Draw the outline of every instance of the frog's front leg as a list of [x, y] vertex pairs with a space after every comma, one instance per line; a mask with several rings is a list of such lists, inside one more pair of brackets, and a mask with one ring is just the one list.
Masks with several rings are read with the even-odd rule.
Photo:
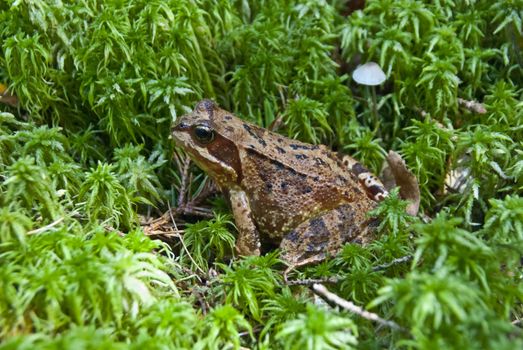
[[329, 255], [336, 255], [344, 244], [350, 242], [355, 242], [363, 244], [371, 241], [374, 237], [377, 221], [366, 217], [366, 213], [359, 210], [358, 205], [354, 203], [348, 203], [313, 218], [302, 223], [284, 237], [280, 245], [282, 252], [282, 257], [289, 265], [287, 272], [296, 267], [321, 261]]
[[236, 242], [235, 248], [237, 253], [242, 256], [255, 255], [260, 255], [260, 240], [258, 231], [252, 219], [251, 209], [247, 195], [242, 189], [231, 189], [229, 192], [229, 197], [235, 222], [239, 233]]

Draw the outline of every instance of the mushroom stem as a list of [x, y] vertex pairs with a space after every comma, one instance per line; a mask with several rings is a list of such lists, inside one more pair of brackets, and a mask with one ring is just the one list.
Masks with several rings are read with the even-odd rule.
[[[352, 73], [352, 77], [356, 83], [367, 86], [371, 86], [371, 100], [370, 105], [371, 113], [374, 125], [376, 132], [379, 127], [378, 108], [376, 95], [375, 86], [383, 83], [386, 79], [386, 75], [378, 64], [374, 62], [369, 62], [364, 64], [357, 67]], [[366, 94], [368, 94], [368, 90], [364, 90]], [[367, 95], [367, 101], [369, 100]]]
[[379, 127], [379, 120], [377, 106], [377, 99], [376, 95], [375, 86], [371, 86], [371, 110], [374, 126], [374, 127], [376, 131]]

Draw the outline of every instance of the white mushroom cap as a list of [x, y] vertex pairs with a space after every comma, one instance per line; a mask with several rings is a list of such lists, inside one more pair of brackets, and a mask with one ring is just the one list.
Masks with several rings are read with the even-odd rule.
[[364, 64], [357, 67], [352, 74], [352, 78], [359, 84], [371, 86], [379, 85], [386, 80], [386, 75], [378, 64], [374, 62], [369, 62]]

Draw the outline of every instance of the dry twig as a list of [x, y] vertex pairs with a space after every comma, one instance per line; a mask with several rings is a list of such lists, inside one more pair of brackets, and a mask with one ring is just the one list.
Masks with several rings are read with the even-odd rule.
[[[338, 283], [343, 280], [343, 276], [333, 276], [319, 279], [309, 279], [291, 280], [287, 280], [286, 283], [288, 285], [304, 285], [309, 286], [317, 283], [321, 284], [325, 283], [334, 284]], [[413, 259], [413, 255], [407, 255], [400, 258], [397, 258], [388, 263], [387, 263], [373, 267], [371, 270], [375, 272], [384, 270], [389, 268], [395, 265], [407, 262]]]
[[48, 230], [62, 222], [64, 219], [64, 217], [62, 217], [45, 226], [27, 232], [28, 235], [42, 233]]
[[412, 260], [414, 256], [410, 255], [405, 255], [407, 256], [402, 256], [404, 257], [394, 259], [388, 263], [387, 263], [373, 267], [373, 271], [379, 271], [387, 269], [395, 265], [408, 262]]
[[475, 101], [471, 101], [460, 98], [457, 99], [459, 105], [467, 109], [472, 112], [480, 114], [484, 114], [488, 112], [487, 111], [485, 107], [482, 103]]
[[325, 286], [321, 284], [315, 283], [312, 287], [313, 292], [328, 302], [332, 303], [348, 311], [356, 314], [363, 318], [375, 322], [379, 324], [390, 328], [396, 330], [406, 331], [407, 330], [392, 321], [386, 320], [382, 318], [378, 315], [374, 313], [367, 311], [351, 302], [338, 296], [338, 295], [329, 291]]
[[307, 279], [291, 280], [287, 280], [286, 283], [288, 285], [301, 285], [308, 286], [319, 283], [325, 283], [334, 284], [339, 283], [342, 278], [339, 276], [331, 276], [333, 277], [329, 277], [317, 279]]
[[116, 233], [121, 237], [125, 237], [125, 233], [112, 227], [108, 225], [106, 225], [105, 224], [104, 229], [110, 232]]
[[200, 272], [204, 277], [206, 275], [204, 270], [200, 268], [193, 258], [186, 246], [184, 242], [183, 238], [179, 233], [174, 217], [172, 214], [172, 211], [170, 207], [170, 204], [168, 203], [169, 208], [169, 212], [172, 222], [173, 225], [176, 231], [176, 236], [180, 241], [184, 250], [193, 264]]

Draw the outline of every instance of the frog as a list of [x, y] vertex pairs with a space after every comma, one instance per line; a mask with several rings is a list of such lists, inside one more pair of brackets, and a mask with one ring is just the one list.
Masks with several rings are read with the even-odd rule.
[[172, 129], [172, 136], [177, 146], [184, 150], [198, 166], [212, 178], [228, 200], [238, 233], [234, 250], [241, 256], [260, 255], [262, 242], [269, 242], [281, 248], [281, 258], [292, 268], [321, 261], [330, 256], [336, 255], [346, 243], [366, 244], [376, 238], [378, 220], [367, 215], [389, 194], [381, 181], [354, 158], [333, 151], [324, 145], [310, 144], [284, 136], [246, 121], [221, 108], [212, 100], [206, 99], [197, 103], [193, 111], [180, 117]]

